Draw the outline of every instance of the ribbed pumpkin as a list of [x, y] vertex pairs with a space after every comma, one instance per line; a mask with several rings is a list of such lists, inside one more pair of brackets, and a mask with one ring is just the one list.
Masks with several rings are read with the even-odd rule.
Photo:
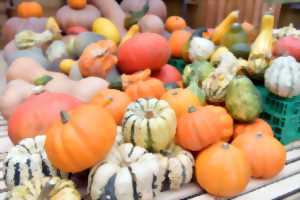
[[166, 101], [160, 100], [154, 98], [150, 99], [144, 99], [142, 98], [129, 105], [123, 119], [123, 133], [125, 142], [130, 142], [136, 145], [141, 146], [151, 151], [158, 152], [167, 148], [172, 142], [174, 138], [176, 131], [176, 114], [171, 108]]
[[277, 175], [283, 168], [285, 164], [286, 158], [286, 152], [284, 146], [277, 140], [275, 138], [265, 134], [258, 132], [255, 134], [251, 133], [246, 133], [239, 136], [234, 140], [232, 144], [244, 152], [250, 162], [252, 170], [252, 176], [256, 178], [271, 178]]
[[250, 165], [244, 153], [240, 150], [234, 146], [227, 143], [220, 142], [211, 146], [200, 153], [197, 157], [195, 167], [195, 172], [197, 180], [200, 186], [204, 189], [209, 193], [219, 197], [231, 197], [236, 195], [242, 192], [246, 187], [250, 179], [251, 174], [251, 170]]
[[267, 122], [262, 119], [258, 119], [260, 118], [257, 119], [251, 123], [241, 123], [235, 124], [234, 129], [234, 138], [242, 134], [250, 132], [253, 133], [261, 132], [259, 133], [267, 134], [271, 136], [273, 136], [273, 132], [271, 127]]
[[271, 65], [266, 71], [264, 77], [265, 75], [265, 86], [273, 93], [279, 96], [284, 97], [292, 97], [296, 96], [300, 94], [300, 63], [297, 62], [294, 57], [289, 56], [283, 57], [285, 56], [274, 59]]
[[129, 96], [125, 93], [118, 90], [110, 89], [106, 89], [101, 91], [95, 96], [91, 99], [91, 103], [95, 104], [101, 107], [108, 109], [113, 116], [118, 125], [119, 124], [120, 124], [127, 107], [131, 102], [132, 101]]
[[38, 2], [34, 1], [29, 1], [25, 2], [22, 2], [17, 6], [17, 10], [18, 16], [23, 18], [36, 17], [42, 17], [43, 13], [43, 8]]
[[201, 106], [201, 104], [197, 96], [193, 94], [190, 90], [186, 89], [176, 88], [178, 89], [172, 89], [166, 92], [161, 98], [163, 100], [167, 101], [172, 108], [176, 113], [177, 118], [180, 119], [178, 118], [189, 111], [187, 110], [191, 107], [196, 107]]
[[4, 162], [4, 177], [6, 185], [9, 189], [13, 188], [15, 186], [21, 185], [30, 180], [35, 178], [38, 179], [49, 176], [59, 176], [65, 178], [69, 175], [55, 168], [50, 162], [47, 157], [44, 147], [46, 136], [42, 135], [43, 136], [37, 136], [33, 138], [28, 138], [23, 140], [9, 151], [6, 158]]
[[212, 144], [221, 140], [229, 140], [233, 133], [233, 120], [231, 117], [223, 107], [209, 105], [200, 108], [190, 107], [188, 113], [184, 114], [178, 119], [178, 123], [176, 137], [176, 142], [181, 146], [186, 149], [193, 151], [199, 151], [208, 146]]
[[167, 40], [162, 36], [158, 34], [154, 33], [141, 33], [128, 40], [122, 45], [120, 47], [118, 53], [119, 62], [118, 66], [122, 73], [128, 73], [128, 74], [143, 70], [148, 68], [152, 70], [160, 70], [168, 62], [170, 55], [170, 49]]
[[46, 129], [51, 126], [53, 122], [59, 118], [59, 112], [62, 110], [68, 110], [75, 107], [80, 106], [81, 102], [75, 98], [71, 96], [59, 93], [42, 92], [43, 93], [30, 96], [26, 101], [19, 105], [11, 116], [8, 122], [8, 134], [13, 143], [16, 144], [23, 139], [33, 137], [37, 135], [43, 134]]
[[45, 131], [47, 137], [45, 145], [46, 151], [49, 159], [57, 168], [67, 172], [79, 172], [88, 169], [104, 159], [109, 152], [112, 146], [115, 142], [116, 128], [116, 124], [111, 114], [103, 108], [94, 105], [86, 104], [67, 112], [61, 111], [61, 121], [58, 121]]

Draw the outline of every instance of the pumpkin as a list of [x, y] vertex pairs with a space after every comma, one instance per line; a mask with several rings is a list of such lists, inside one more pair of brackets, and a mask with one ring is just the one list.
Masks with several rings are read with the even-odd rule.
[[41, 5], [38, 2], [34, 1], [28, 1], [26, 2], [21, 2], [17, 7], [17, 12], [18, 16], [23, 18], [36, 17], [42, 17], [43, 13], [43, 9]]
[[18, 106], [11, 116], [8, 122], [8, 133], [10, 138], [15, 145], [21, 140], [25, 138], [32, 137], [43, 133], [55, 120], [59, 119], [59, 114], [60, 110], [68, 110], [75, 107], [80, 106], [81, 102], [75, 98], [64, 94], [43, 92], [43, 93], [35, 95], [30, 96], [27, 100]]
[[293, 57], [289, 56], [285, 57], [279, 57], [273, 60], [272, 64], [271, 65], [266, 71], [264, 77], [265, 75], [265, 85], [268, 90], [277, 95], [283, 97], [291, 97], [298, 96], [300, 93], [300, 63], [297, 62]]
[[153, 75], [152, 76], [164, 82], [165, 83], [169, 83], [180, 82], [182, 79], [180, 72], [174, 66], [167, 64], [163, 66], [160, 71], [153, 73]]
[[138, 24], [140, 28], [141, 32], [150, 32], [159, 34], [163, 34], [164, 30], [164, 25], [163, 21], [159, 17], [155, 15], [147, 14], [139, 20]]
[[300, 43], [300, 39], [297, 37], [292, 36], [288, 36], [286, 37], [280, 38], [275, 44], [273, 48], [273, 54], [276, 56], [284, 56], [288, 54], [288, 55], [292, 56], [299, 61], [300, 61], [300, 49], [299, 47]]
[[168, 42], [169, 42], [169, 46], [171, 50], [173, 58], [174, 57], [181, 58], [182, 56], [182, 51], [184, 46], [191, 36], [192, 34], [191, 32], [184, 30], [176, 30], [178, 31], [174, 31], [171, 35]]
[[[159, 16], [164, 22], [167, 16], [167, 8], [165, 3], [161, 0], [149, 0], [149, 9], [147, 13], [148, 14], [152, 14], [158, 16]], [[134, 12], [142, 10], [143, 7], [147, 1], [145, 0], [123, 0], [121, 4], [122, 9], [127, 13]]]
[[47, 155], [44, 149], [44, 145], [46, 136], [37, 136], [33, 138], [29, 138], [22, 140], [8, 152], [7, 156], [4, 162], [4, 177], [6, 185], [10, 190], [15, 186], [21, 185], [29, 180], [37, 178], [41, 179], [41, 178], [49, 176], [59, 176], [67, 179], [67, 174], [55, 168], [50, 162], [47, 157]]
[[[67, 172], [79, 172], [88, 169], [104, 159], [110, 150], [115, 141], [116, 129], [116, 124], [111, 114], [106, 110], [97, 106], [87, 104], [66, 112], [61, 108], [61, 120], [55, 123], [45, 131], [47, 137], [46, 139], [45, 148], [49, 159], [57, 168]], [[99, 130], [99, 124], [101, 127]]]
[[221, 197], [232, 197], [242, 192], [246, 187], [250, 179], [251, 174], [251, 170], [250, 165], [244, 153], [236, 147], [227, 143], [219, 142], [199, 153], [196, 160], [195, 169], [196, 178], [199, 185], [209, 193], [216, 196]]
[[86, 4], [87, 4], [87, 0], [68, 0], [68, 4], [71, 8], [76, 9], [81, 9], [85, 8]]
[[93, 32], [94, 32], [105, 37], [105, 38], [113, 41], [118, 44], [120, 42], [121, 38], [121, 36], [117, 28], [109, 19], [102, 17], [101, 18], [97, 18], [93, 23], [92, 28]]
[[105, 161], [98, 163], [90, 172], [88, 180], [88, 192], [90, 195], [92, 200], [101, 199], [110, 199], [119, 200], [124, 199], [128, 200], [145, 199], [153, 199], [160, 193], [164, 169], [163, 170], [158, 156], [148, 152], [144, 148], [128, 143], [119, 146], [115, 146], [107, 157]]
[[233, 134], [233, 120], [231, 117], [223, 107], [209, 105], [201, 108], [190, 107], [187, 113], [183, 115], [178, 119], [178, 123], [176, 137], [176, 142], [181, 146], [186, 149], [194, 151], [199, 151], [203, 149], [212, 144], [221, 140], [226, 140], [230, 139]]
[[79, 200], [81, 199], [79, 191], [76, 190], [75, 185], [72, 181], [68, 180], [61, 179], [57, 177], [43, 177], [45, 178], [38, 179], [34, 179], [31, 181], [26, 182], [22, 185], [14, 188], [8, 193], [8, 198], [11, 200], [16, 200], [39, 199], [44, 199], [53, 200], [62, 199], [75, 200]]
[[101, 14], [99, 10], [95, 7], [91, 5], [86, 5], [84, 8], [80, 9], [73, 9], [67, 5], [62, 7], [58, 10], [56, 14], [56, 18], [61, 28], [65, 31], [69, 28], [75, 26], [81, 26], [88, 29], [89, 30], [91, 30], [94, 20], [101, 16]]
[[154, 78], [150, 78], [151, 71], [149, 69], [130, 75], [124, 75], [124, 74], [121, 76], [122, 80], [122, 84], [126, 94], [133, 100], [137, 100], [139, 98], [146, 98], [151, 97], [160, 98], [165, 92], [164, 84], [158, 79]]
[[192, 62], [197, 61], [207, 60], [214, 52], [215, 50], [215, 46], [213, 42], [205, 38], [199, 37], [193, 37], [190, 42], [190, 46], [188, 50], [189, 58]]
[[251, 167], [252, 171], [252, 176], [256, 178], [267, 178], [265, 179], [271, 178], [277, 175], [283, 168], [285, 164], [286, 158], [286, 152], [284, 146], [277, 140], [273, 137], [259, 132], [253, 133], [249, 132], [239, 136], [235, 138], [232, 144], [244, 152], [250, 162]]
[[106, 77], [108, 72], [112, 69], [115, 64], [117, 64], [118, 59], [116, 55], [117, 51], [117, 47], [115, 43], [113, 41], [109, 40], [103, 40], [96, 43], [91, 44], [85, 48], [85, 49], [80, 57], [79, 62], [79, 66], [81, 74], [85, 77], [90, 76], [96, 76], [104, 78]]
[[186, 28], [187, 26], [187, 24], [185, 20], [181, 17], [177, 16], [172, 16], [168, 17], [165, 23], [165, 27], [167, 31], [172, 32], [179, 30], [182, 30]]
[[148, 68], [154, 71], [159, 70], [168, 62], [170, 55], [170, 49], [166, 40], [163, 36], [155, 33], [141, 33], [128, 40], [122, 45], [120, 47], [118, 53], [119, 62], [118, 63], [118, 67], [121, 72], [130, 74], [139, 71], [143, 70]]
[[65, 44], [62, 40], [57, 40], [53, 42], [52, 42], [47, 49], [46, 52], [47, 57], [50, 62], [52, 66], [56, 66], [51, 68], [52, 71], [59, 71], [59, 64], [62, 60], [70, 57], [69, 53]]
[[129, 105], [124, 115], [122, 124], [123, 130], [124, 141], [133, 143], [135, 145], [141, 146], [151, 151], [158, 152], [167, 148], [172, 142], [176, 132], [176, 114], [168, 104], [166, 101], [160, 100], [154, 98], [150, 99], [145, 99], [141, 98], [134, 102]]
[[272, 136], [274, 135], [271, 127], [267, 122], [262, 119], [257, 118], [256, 120], [251, 123], [239, 123], [235, 124], [234, 129], [234, 138], [235, 138], [240, 135], [245, 133], [252, 132], [250, 133], [255, 133], [259, 132], [263, 134], [266, 134]]
[[161, 98], [163, 100], [167, 101], [172, 108], [175, 112], [178, 119], [179, 119], [179, 117], [188, 112], [189, 107], [193, 107], [191, 106], [198, 107], [202, 105], [196, 95], [193, 94], [190, 90], [186, 89], [179, 88], [177, 89], [172, 89], [166, 92]]
[[101, 91], [91, 99], [91, 103], [98, 105], [107, 109], [108, 109], [113, 116], [118, 125], [122, 120], [127, 107], [131, 102], [131, 100], [127, 94], [118, 90], [111, 89], [107, 89]]
[[177, 190], [181, 188], [184, 185], [188, 183], [192, 180], [193, 174], [194, 158], [192, 154], [188, 151], [184, 150], [178, 146], [176, 145], [172, 145], [169, 149], [162, 151], [159, 155], [161, 162], [163, 166], [163, 169], [165, 169], [164, 180], [162, 183], [162, 191]]

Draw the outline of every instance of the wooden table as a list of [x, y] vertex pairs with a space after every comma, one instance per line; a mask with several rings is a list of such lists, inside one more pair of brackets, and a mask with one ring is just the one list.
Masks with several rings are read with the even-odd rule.
[[[300, 142], [297, 142], [285, 147], [287, 150], [287, 161], [284, 170], [276, 177], [270, 180], [252, 180], [248, 186], [245, 192], [236, 197], [230, 199], [237, 200], [284, 200], [300, 200]], [[197, 184], [192, 183], [183, 187], [181, 190], [173, 192], [163, 192], [156, 200], [177, 200], [181, 199], [202, 200], [219, 200], [224, 199], [214, 197], [206, 193], [199, 188]], [[5, 120], [0, 116], [0, 200], [4, 199], [7, 193], [7, 190], [3, 178], [3, 161], [9, 149], [13, 146], [9, 139], [7, 135], [7, 124]]]

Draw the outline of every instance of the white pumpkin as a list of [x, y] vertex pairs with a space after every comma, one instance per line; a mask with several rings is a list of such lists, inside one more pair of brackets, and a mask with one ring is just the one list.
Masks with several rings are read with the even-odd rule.
[[275, 94], [282, 97], [293, 97], [299, 95], [300, 95], [300, 63], [297, 62], [294, 57], [288, 56], [283, 56], [277, 58], [273, 60], [270, 67], [266, 70], [264, 77], [265, 77], [265, 87]]
[[215, 50], [215, 46], [213, 42], [207, 39], [200, 37], [193, 37], [191, 41], [190, 42], [189, 53], [189, 57], [191, 61], [200, 61], [209, 59], [210, 55], [211, 56]]
[[7, 187], [10, 189], [15, 186], [22, 184], [25, 182], [34, 178], [41, 178], [49, 176], [57, 176], [65, 178], [69, 175], [53, 167], [49, 160], [48, 161], [47, 155], [44, 149], [44, 145], [46, 136], [42, 135], [34, 138], [28, 138], [23, 140], [17, 145], [12, 148], [8, 154], [4, 162], [4, 177]]
[[164, 171], [161, 167], [161, 163], [159, 157], [154, 154], [147, 152], [143, 147], [133, 146], [130, 142], [119, 146], [115, 146], [110, 153], [105, 161], [98, 164], [90, 172], [88, 180], [88, 192], [90, 195], [92, 200], [102, 199], [127, 200], [136, 200], [140, 199], [147, 200], [151, 200], [155, 198], [160, 191]]
[[122, 122], [124, 141], [126, 142], [130, 142], [134, 145], [137, 145], [143, 147], [152, 152], [158, 152], [167, 148], [173, 141], [176, 131], [176, 115], [173, 109], [169, 105], [166, 101], [153, 98], [149, 99], [140, 98], [135, 102], [129, 105], [123, 119], [123, 124]]

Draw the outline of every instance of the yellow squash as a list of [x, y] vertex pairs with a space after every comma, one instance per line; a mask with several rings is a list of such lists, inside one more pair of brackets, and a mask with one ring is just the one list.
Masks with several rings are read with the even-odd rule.
[[120, 45], [121, 45], [129, 39], [132, 38], [132, 37], [140, 32], [140, 29], [138, 25], [136, 24], [134, 25], [132, 25], [125, 36], [123, 37], [120, 43]]

